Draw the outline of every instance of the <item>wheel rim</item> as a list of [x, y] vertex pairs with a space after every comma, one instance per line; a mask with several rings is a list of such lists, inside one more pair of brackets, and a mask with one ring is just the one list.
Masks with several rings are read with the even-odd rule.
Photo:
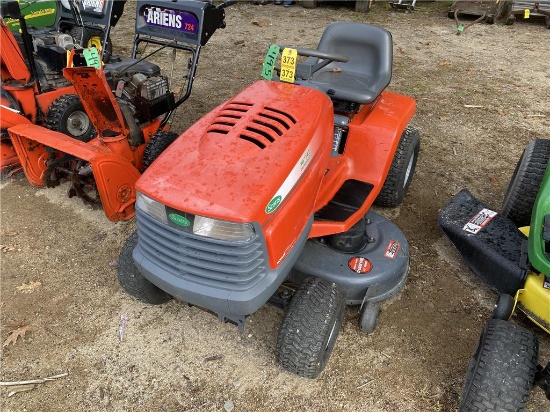
[[338, 325], [337, 319], [336, 319], [333, 324], [331, 331], [329, 335], [325, 349], [325, 352], [329, 350], [330, 350], [332, 341], [335, 336], [337, 332], [337, 323]]
[[414, 153], [413, 154], [410, 159], [406, 169], [404, 183], [403, 182], [403, 187], [406, 187], [409, 181], [416, 156]]
[[67, 131], [73, 136], [78, 137], [84, 135], [88, 130], [90, 126], [90, 120], [86, 113], [82, 111], [76, 111], [71, 113], [67, 120]]

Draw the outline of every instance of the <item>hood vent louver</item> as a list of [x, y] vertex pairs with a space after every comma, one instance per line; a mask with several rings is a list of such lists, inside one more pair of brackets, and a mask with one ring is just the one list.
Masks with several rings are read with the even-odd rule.
[[[238, 137], [251, 143], [262, 149], [273, 143], [296, 123], [296, 119], [289, 114], [283, 111], [265, 106], [257, 115], [249, 117], [248, 124], [242, 129]], [[231, 102], [222, 109], [220, 113], [207, 130], [207, 134], [214, 133], [228, 135], [231, 131], [243, 118], [253, 105], [249, 103], [239, 102]]]

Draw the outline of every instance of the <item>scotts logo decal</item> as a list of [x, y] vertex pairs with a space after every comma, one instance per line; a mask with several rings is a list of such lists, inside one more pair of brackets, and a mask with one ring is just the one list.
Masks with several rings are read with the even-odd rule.
[[354, 257], [348, 260], [348, 265], [350, 269], [356, 273], [361, 274], [365, 274], [371, 271], [373, 266], [371, 262], [366, 258], [358, 256], [359, 257]]
[[148, 6], [143, 9], [142, 13], [147, 25], [152, 26], [166, 28], [194, 34], [198, 33], [198, 21], [195, 15], [185, 11], [162, 8], [154, 6]]
[[314, 151], [310, 145], [304, 152], [284, 182], [275, 195], [270, 201], [266, 207], [265, 212], [269, 214], [276, 210], [300, 179], [310, 163], [314, 155]]
[[170, 213], [168, 217], [174, 223], [180, 226], [184, 226], [185, 227], [190, 226], [190, 221], [186, 218], [180, 215], [174, 213]]
[[282, 200], [282, 196], [278, 195], [271, 200], [267, 206], [265, 211], [268, 214], [272, 213], [280, 204]]

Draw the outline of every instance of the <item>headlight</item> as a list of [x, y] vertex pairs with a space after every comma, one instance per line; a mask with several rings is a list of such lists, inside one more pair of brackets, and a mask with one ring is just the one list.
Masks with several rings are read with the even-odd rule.
[[255, 231], [251, 223], [238, 223], [214, 219], [209, 218], [196, 215], [194, 220], [193, 229], [193, 233], [199, 235], [222, 240], [235, 241], [246, 241], [250, 239], [255, 235]]
[[165, 206], [159, 202], [156, 201], [137, 191], [136, 198], [136, 207], [148, 214], [155, 219], [160, 221], [168, 225], [168, 223]]
[[239, 223], [205, 217], [188, 213], [180, 212], [172, 208], [168, 208], [169, 214], [165, 205], [137, 191], [136, 200], [136, 207], [149, 215], [153, 218], [163, 223], [197, 235], [216, 239], [229, 241], [244, 242], [249, 240], [256, 235], [253, 225], [249, 223]]

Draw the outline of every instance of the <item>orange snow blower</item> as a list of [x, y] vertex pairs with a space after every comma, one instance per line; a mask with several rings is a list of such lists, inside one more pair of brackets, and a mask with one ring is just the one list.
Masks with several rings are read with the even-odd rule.
[[[89, 139], [75, 138], [38, 126], [7, 106], [2, 106], [2, 120], [28, 181], [33, 185], [55, 187], [65, 179], [70, 182], [68, 193], [70, 197], [77, 196], [89, 203], [103, 206], [107, 218], [113, 221], [126, 220], [134, 216], [135, 191], [134, 184], [143, 171], [178, 135], [167, 130], [168, 122], [175, 109], [189, 98], [201, 48], [218, 28], [225, 28], [225, 7], [233, 2], [226, 2], [214, 7], [210, 2], [180, 0], [176, 1], [138, 1], [136, 5], [136, 24], [132, 59], [111, 58], [110, 63], [103, 66], [88, 50], [71, 54], [76, 67], [65, 68], [62, 73], [72, 85], [82, 105], [82, 113], [86, 115], [97, 135]], [[170, 89], [168, 77], [161, 75], [159, 66], [145, 59], [166, 48], [184, 51], [189, 60], [186, 86], [178, 100]], [[156, 50], [138, 59], [143, 53], [143, 45], [159, 46]], [[57, 118], [78, 120], [74, 113], [57, 113]]]

